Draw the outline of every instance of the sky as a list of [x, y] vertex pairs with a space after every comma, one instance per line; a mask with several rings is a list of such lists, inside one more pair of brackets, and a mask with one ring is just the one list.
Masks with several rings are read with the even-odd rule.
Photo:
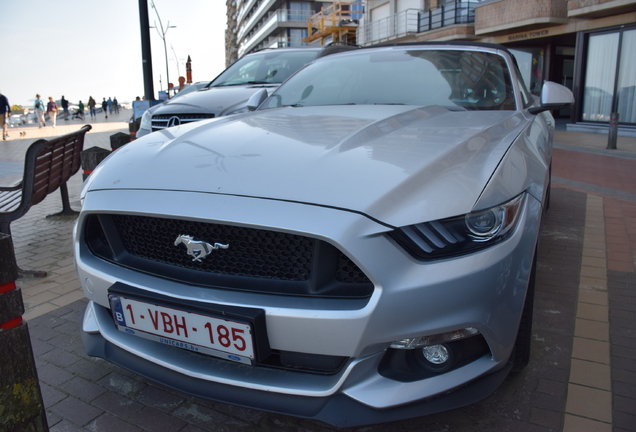
[[[62, 95], [72, 103], [87, 102], [90, 95], [101, 103], [102, 98], [117, 97], [119, 102], [131, 102], [137, 96], [144, 97], [139, 8], [139, 0], [56, 0], [52, 1], [32, 0], [0, 0], [0, 32], [3, 42], [0, 54], [0, 90], [8, 99], [11, 105], [16, 104], [31, 108], [38, 92], [46, 102], [50, 95], [59, 101]], [[227, 18], [225, 0], [153, 0], [165, 30], [168, 25], [173, 26], [165, 34], [170, 82], [177, 86], [179, 75], [186, 77], [185, 64], [189, 54], [192, 61], [192, 82], [211, 80], [225, 69], [225, 31]], [[151, 27], [150, 36], [152, 54], [154, 98], [160, 89], [166, 87], [166, 61], [163, 41], [158, 31]], [[152, 5], [148, 0], [149, 26], [160, 25]]]

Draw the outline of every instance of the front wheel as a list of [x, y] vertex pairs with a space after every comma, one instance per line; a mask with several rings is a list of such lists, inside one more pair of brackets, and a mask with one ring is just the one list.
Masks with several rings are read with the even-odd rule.
[[513, 365], [512, 372], [518, 372], [522, 370], [528, 365], [530, 358], [532, 338], [532, 332], [533, 312], [535, 288], [536, 266], [536, 251], [533, 260], [532, 267], [528, 284], [525, 302], [524, 304], [518, 332], [512, 356]]

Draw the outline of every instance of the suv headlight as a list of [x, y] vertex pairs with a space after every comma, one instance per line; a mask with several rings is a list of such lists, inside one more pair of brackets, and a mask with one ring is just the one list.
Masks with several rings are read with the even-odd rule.
[[525, 198], [525, 194], [521, 194], [507, 202], [491, 208], [451, 218], [412, 225], [393, 230], [390, 235], [401, 246], [417, 259], [423, 260], [438, 259], [462, 255], [492, 246], [508, 238], [515, 228], [519, 219], [520, 210]]
[[152, 115], [149, 110], [146, 110], [143, 114], [142, 116], [140, 125], [140, 129], [144, 129], [152, 131], [152, 125], [151, 121], [152, 119]]

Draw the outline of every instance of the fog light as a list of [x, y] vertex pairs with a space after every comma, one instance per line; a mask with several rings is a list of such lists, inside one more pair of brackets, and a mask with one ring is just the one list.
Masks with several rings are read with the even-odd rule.
[[456, 361], [456, 353], [452, 344], [435, 344], [423, 347], [415, 351], [415, 357], [419, 365], [426, 370], [436, 373], [440, 373], [445, 372], [453, 368]]
[[450, 356], [447, 348], [443, 345], [433, 345], [422, 348], [422, 352], [426, 360], [436, 365], [441, 365], [448, 361]]

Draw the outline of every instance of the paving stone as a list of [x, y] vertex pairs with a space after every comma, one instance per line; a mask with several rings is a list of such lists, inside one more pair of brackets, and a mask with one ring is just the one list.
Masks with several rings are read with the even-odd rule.
[[102, 410], [121, 418], [126, 419], [132, 416], [145, 406], [141, 404], [114, 392], [110, 391], [111, 392], [106, 392], [92, 401], [92, 405]]
[[60, 422], [51, 427], [50, 428], [49, 432], [84, 432], [87, 430], [73, 424], [66, 420], [64, 420]]
[[93, 420], [90, 424], [86, 425], [85, 429], [92, 432], [142, 432], [142, 429], [118, 418], [106, 413]]
[[45, 406], [51, 406], [55, 404], [68, 397], [68, 394], [60, 391], [55, 388], [43, 383], [40, 383], [40, 388], [42, 396]]
[[66, 372], [65, 370], [54, 365], [49, 363], [47, 363], [42, 366], [38, 365], [37, 370], [39, 380], [54, 387], [59, 385], [67, 381], [73, 377], [70, 373]]
[[133, 378], [131, 379], [125, 375], [130, 372], [118, 369], [116, 371], [111, 373], [99, 380], [99, 384], [121, 395], [128, 397], [135, 397], [148, 385]]
[[79, 399], [85, 402], [90, 402], [94, 399], [107, 391], [105, 388], [79, 377], [75, 377], [58, 387], [70, 395]]
[[73, 354], [69, 352], [63, 350], [59, 348], [55, 348], [39, 356], [39, 359], [44, 360], [57, 366], [62, 367], [67, 367], [80, 360], [80, 358]]
[[143, 409], [134, 413], [129, 417], [129, 421], [140, 426], [145, 430], [152, 432], [176, 432], [181, 430], [187, 425], [186, 421], [179, 419], [150, 407], [144, 407]]
[[74, 397], [70, 396], [55, 404], [49, 408], [52, 412], [64, 419], [69, 421], [76, 425], [81, 426], [85, 425], [92, 420], [102, 414], [102, 411]]
[[179, 406], [183, 401], [183, 396], [172, 393], [156, 387], [149, 385], [140, 392], [136, 399], [138, 401], [148, 406], [164, 412], [171, 412]]

